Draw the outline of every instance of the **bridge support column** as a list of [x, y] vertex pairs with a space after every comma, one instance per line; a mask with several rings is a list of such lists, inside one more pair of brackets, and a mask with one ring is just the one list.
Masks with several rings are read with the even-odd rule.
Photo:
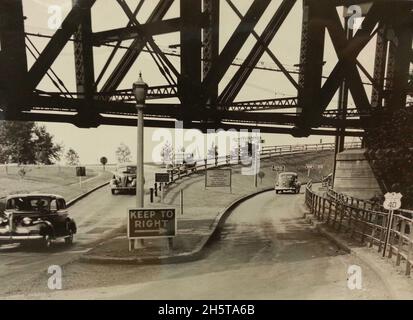
[[[349, 88], [346, 79], [344, 79], [339, 89], [338, 103], [338, 107], [339, 113], [338, 118], [345, 120], [347, 111], [348, 99]], [[337, 157], [340, 152], [344, 151], [345, 139], [345, 128], [337, 128], [337, 134], [335, 138], [335, 154], [333, 170], [333, 180], [335, 179], [336, 169]], [[349, 40], [353, 37], [353, 31], [348, 26], [348, 17], [346, 17], [344, 23], [344, 30], [346, 35], [346, 39]]]
[[[79, 98], [86, 99], [79, 114], [76, 123], [79, 127], [86, 127], [97, 126], [98, 121], [97, 120], [98, 114], [94, 109], [93, 99], [94, 89], [94, 65], [92, 39], [91, 7], [82, 8], [82, 20], [77, 30], [74, 35], [75, 40], [74, 45], [75, 70], [76, 78], [76, 85]], [[77, 4], [78, 0], [72, 0], [74, 6]]]
[[192, 117], [198, 112], [199, 108], [201, 80], [201, 15], [202, 11], [201, 0], [180, 0], [180, 5], [182, 25], [180, 34], [181, 40], [181, 76], [178, 84], [182, 107], [182, 114], [185, 128]]
[[2, 0], [0, 3], [0, 88], [0, 106], [6, 110], [6, 118], [10, 115], [16, 115], [19, 111], [15, 102], [22, 97], [22, 93], [26, 90], [24, 88], [25, 84], [24, 80], [27, 72], [27, 62], [25, 44], [24, 16], [23, 15], [22, 0]]

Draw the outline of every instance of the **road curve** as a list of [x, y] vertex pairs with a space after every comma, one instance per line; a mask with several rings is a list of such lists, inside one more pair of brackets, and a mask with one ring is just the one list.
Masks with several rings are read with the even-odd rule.
[[[388, 299], [392, 297], [385, 283], [370, 267], [355, 257], [342, 252], [326, 239], [314, 231], [302, 218], [303, 195], [276, 195], [271, 191], [254, 197], [238, 206], [228, 219], [218, 239], [206, 249], [208, 253], [204, 259], [192, 263], [150, 266], [105, 266], [74, 263], [65, 267], [64, 284], [66, 290], [58, 292], [45, 291], [30, 298], [125, 299]], [[360, 266], [362, 271], [362, 289], [349, 289], [347, 283], [347, 269], [353, 265]]]

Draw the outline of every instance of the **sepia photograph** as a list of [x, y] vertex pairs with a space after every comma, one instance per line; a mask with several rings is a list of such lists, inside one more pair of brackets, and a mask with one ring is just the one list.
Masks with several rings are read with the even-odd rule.
[[413, 300], [413, 24], [413, 0], [0, 0], [0, 301], [50, 301], [131, 300], [149, 313], [144, 319], [190, 319], [201, 318], [266, 319], [264, 311], [282, 301]]

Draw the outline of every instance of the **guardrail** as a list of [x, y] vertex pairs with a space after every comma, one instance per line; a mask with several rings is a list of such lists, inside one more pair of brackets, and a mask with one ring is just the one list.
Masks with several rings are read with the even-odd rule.
[[[383, 255], [387, 253], [388, 258], [396, 257], [396, 265], [399, 266], [403, 260], [406, 262], [405, 274], [410, 275], [412, 264], [413, 266], [413, 211], [405, 210], [399, 210], [394, 212], [393, 219], [390, 219], [390, 215], [380, 204], [351, 197], [329, 190], [326, 196], [315, 193], [312, 189], [312, 184], [310, 181], [306, 186], [305, 202], [310, 211], [318, 220], [323, 222], [337, 232], [345, 232], [349, 234], [350, 238], [354, 239], [362, 244], [366, 244], [370, 247], [377, 246], [377, 251]], [[383, 253], [386, 236], [389, 229], [388, 251]]]
[[[170, 183], [199, 171], [204, 171], [208, 169], [218, 168], [223, 166], [243, 164], [249, 165], [248, 159], [242, 159], [241, 153], [234, 155], [230, 155], [213, 157], [195, 160], [196, 164], [193, 168], [188, 168], [185, 170], [170, 171]], [[266, 159], [278, 156], [293, 154], [298, 154], [322, 151], [330, 151], [335, 149], [335, 143], [326, 143], [322, 144], [314, 144], [294, 145], [264, 146], [259, 153], [259, 159]], [[361, 148], [361, 142], [345, 143], [345, 149]], [[251, 157], [249, 157], [249, 161], [251, 161]]]
[[[195, 160], [196, 164], [193, 168], [188, 168], [187, 171], [178, 171], [175, 173], [171, 171], [170, 183], [176, 182], [175, 181], [199, 171], [204, 171], [208, 169], [218, 168], [223, 166], [234, 165], [238, 165], [243, 163], [240, 153], [236, 155], [232, 155], [220, 156]], [[268, 159], [276, 156], [280, 156], [292, 154], [299, 154], [311, 152], [326, 151], [334, 150], [336, 144], [332, 143], [322, 143], [318, 144], [291, 145], [271, 146], [264, 146], [259, 153], [260, 159]], [[344, 146], [345, 149], [361, 148], [361, 142], [353, 142], [351, 143], [346, 143]], [[244, 164], [247, 165], [249, 164], [244, 158]]]

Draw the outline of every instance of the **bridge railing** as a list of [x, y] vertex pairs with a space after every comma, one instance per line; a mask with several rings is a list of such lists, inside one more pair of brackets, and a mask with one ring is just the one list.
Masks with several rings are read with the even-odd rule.
[[[218, 168], [220, 167], [240, 164], [247, 165], [251, 164], [252, 157], [244, 158], [239, 154], [233, 154], [229, 155], [219, 156], [213, 157], [209, 157], [192, 161], [196, 164], [192, 167], [188, 167], [180, 169], [178, 164], [174, 169], [167, 170], [170, 174], [170, 184], [180, 179], [191, 175], [196, 172], [201, 172], [208, 169]], [[265, 159], [292, 154], [299, 154], [323, 151], [329, 151], [334, 150], [334, 143], [324, 143], [320, 144], [291, 145], [269, 146], [264, 146], [259, 153], [259, 159]], [[356, 148], [361, 148], [361, 143], [349, 143], [345, 144], [345, 149]]]
[[397, 267], [404, 261], [405, 263], [405, 274], [410, 275], [413, 259], [413, 211], [405, 210], [396, 210], [391, 221], [389, 213], [377, 203], [362, 200], [351, 197], [329, 190], [328, 194], [322, 195], [313, 191], [311, 182], [306, 186], [305, 202], [310, 211], [319, 221], [323, 222], [335, 232], [340, 232], [347, 233], [351, 239], [358, 241], [362, 244], [377, 248], [378, 253], [383, 253], [383, 251], [386, 235], [386, 231], [390, 228], [388, 247], [386, 253], [388, 258], [395, 257]]

